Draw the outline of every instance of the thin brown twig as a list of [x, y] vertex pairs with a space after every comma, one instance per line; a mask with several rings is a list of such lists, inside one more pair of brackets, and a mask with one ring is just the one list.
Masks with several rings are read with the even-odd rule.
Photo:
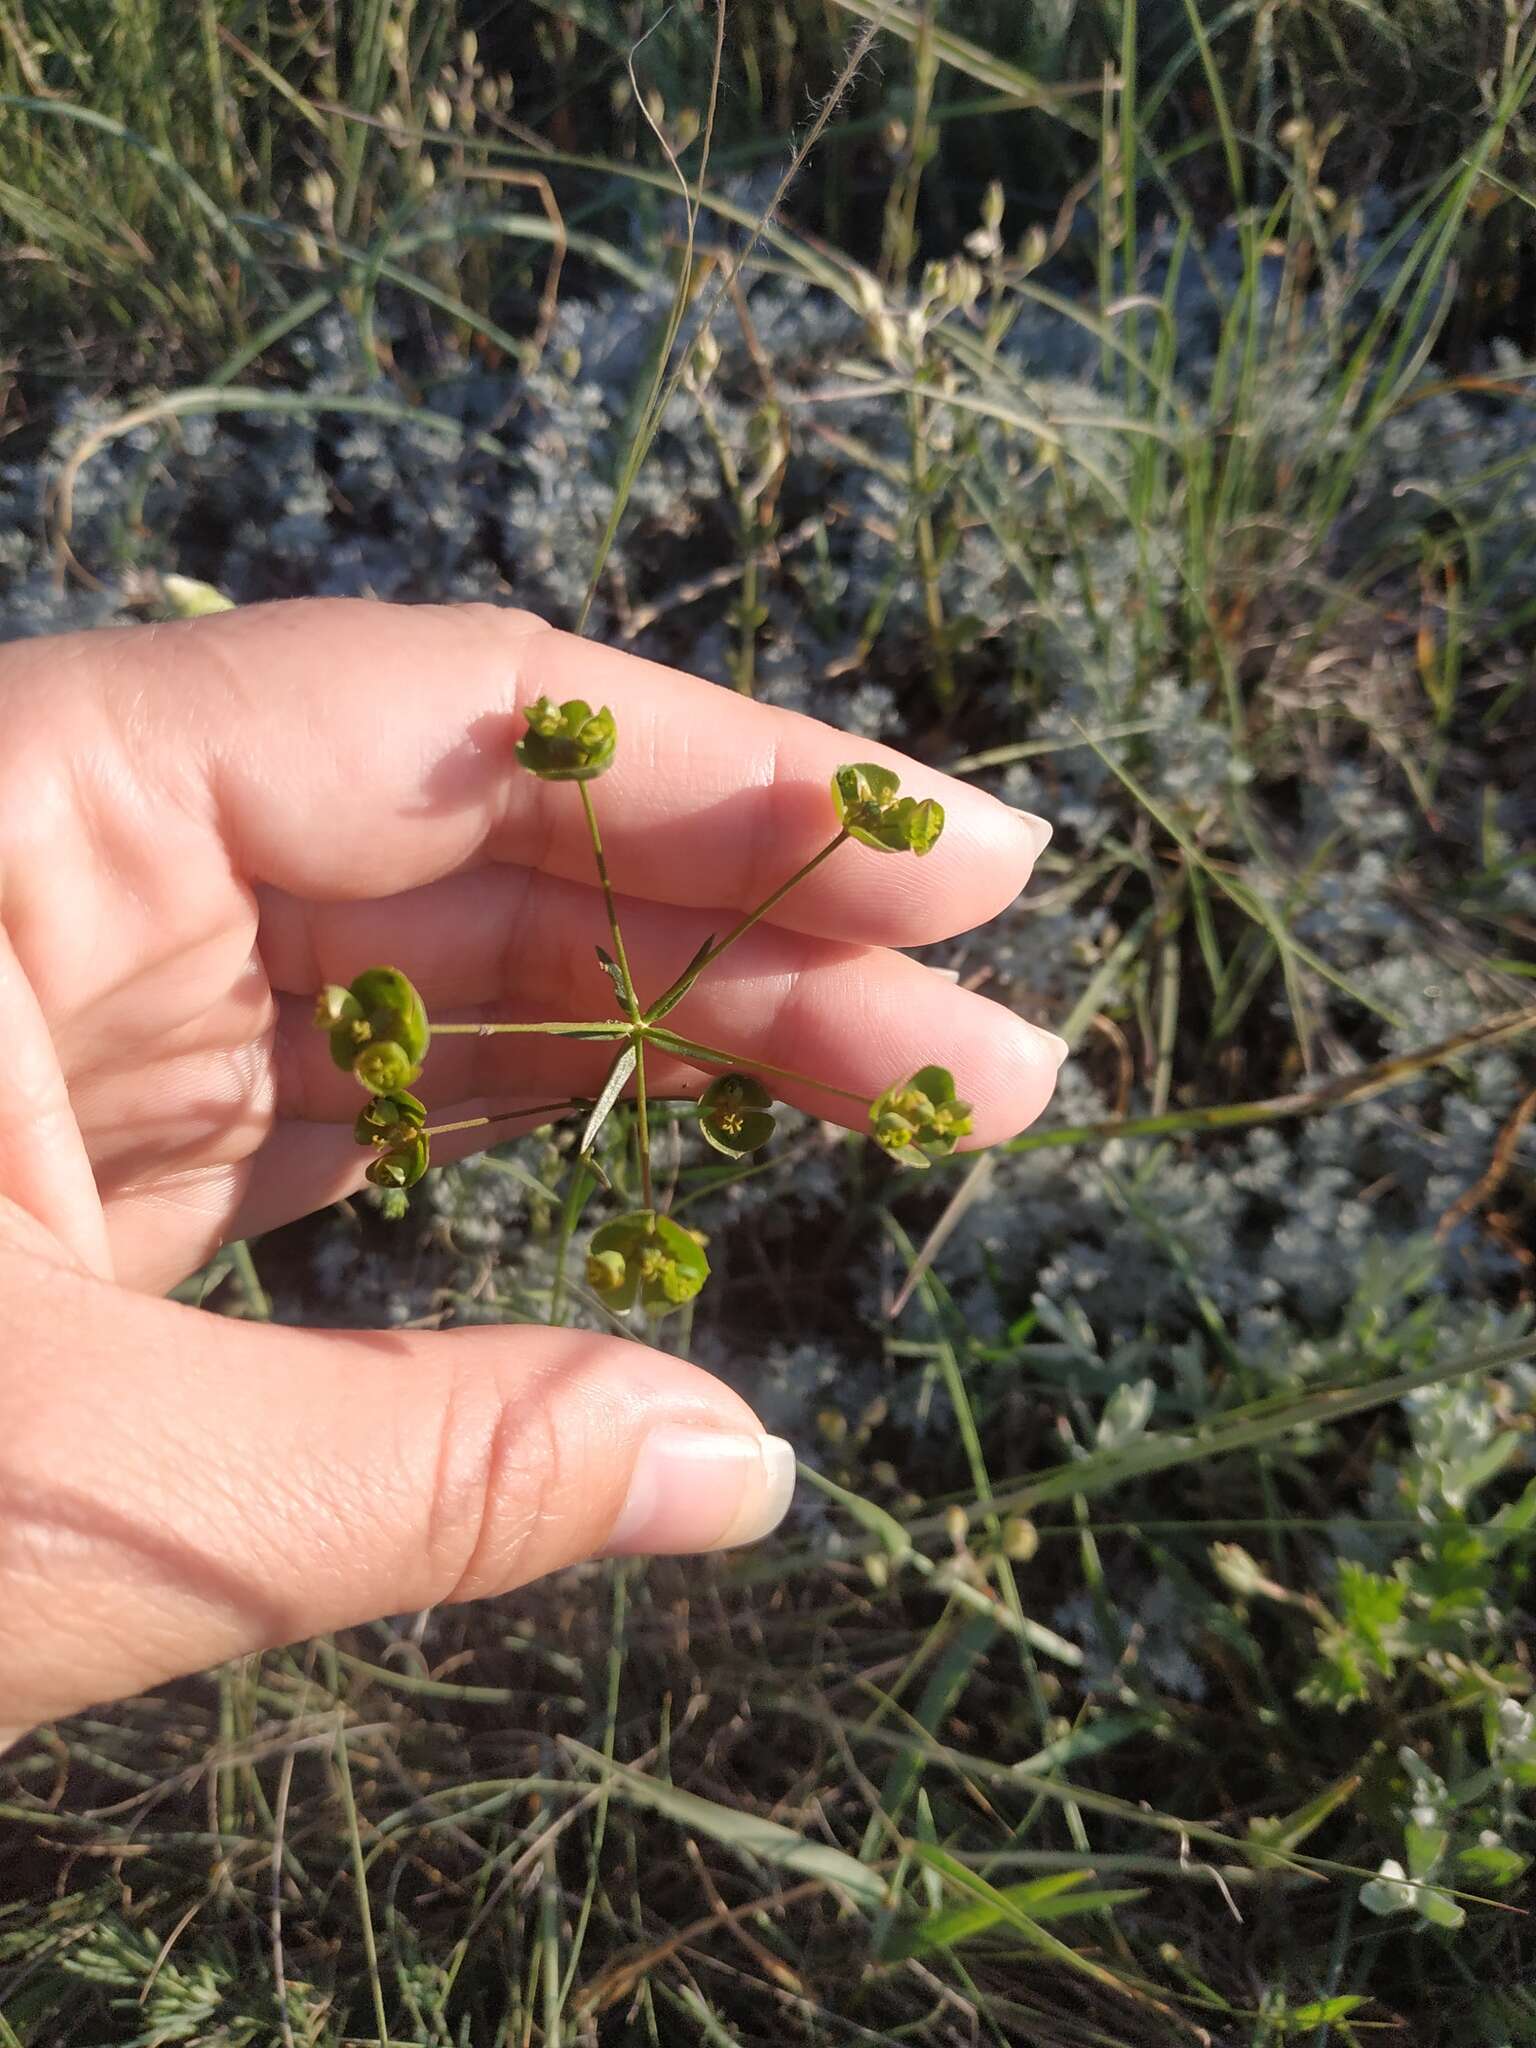
[[615, 1960], [579, 1996], [573, 2009], [580, 2014], [599, 2014], [624, 1998], [660, 1966], [683, 1949], [693, 1945], [716, 1930], [762, 1911], [777, 1910], [826, 1890], [821, 1880], [808, 1880], [781, 1891], [747, 1901], [736, 1907], [714, 1912], [677, 1931], [639, 1955]]
[[[621, 636], [625, 640], [632, 640], [660, 619], [719, 590], [727, 589], [743, 580], [744, 564], [731, 561], [703, 575], [675, 586], [658, 600], [631, 608], [624, 617]], [[819, 510], [787, 533], [778, 536], [774, 544], [775, 552], [780, 556], [795, 552], [813, 541], [818, 531], [832, 523], [825, 510]]]
[[529, 169], [517, 170], [509, 167], [465, 165], [459, 174], [463, 179], [532, 188], [537, 194], [552, 231], [550, 260], [540, 298], [537, 322], [530, 346], [535, 362], [541, 356], [553, 329], [558, 312], [558, 287], [568, 251], [568, 237], [564, 219], [549, 178], [541, 171]]
[[722, 1928], [727, 1928], [734, 1938], [757, 1963], [767, 1976], [789, 1991], [803, 1994], [806, 1987], [797, 1973], [780, 1958], [774, 1955], [747, 1930], [740, 1915], [734, 1915], [721, 1895], [697, 1842], [690, 1837], [685, 1843], [685, 1850]]
[[1489, 1165], [1484, 1174], [1449, 1207], [1440, 1218], [1436, 1231], [1436, 1241], [1441, 1243], [1461, 1220], [1487, 1204], [1497, 1192], [1510, 1170], [1521, 1133], [1536, 1111], [1536, 1087], [1521, 1101], [1499, 1134]]

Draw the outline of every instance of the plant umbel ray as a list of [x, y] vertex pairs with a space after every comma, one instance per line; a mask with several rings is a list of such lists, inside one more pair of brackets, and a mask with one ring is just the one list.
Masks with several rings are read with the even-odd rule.
[[[663, 1022], [708, 970], [808, 877], [851, 842], [886, 854], [926, 856], [943, 833], [944, 813], [937, 801], [903, 796], [893, 770], [871, 762], [848, 764], [835, 771], [830, 791], [833, 830], [824, 845], [718, 939], [710, 938], [659, 996], [645, 1004], [634, 980], [591, 785], [616, 755], [617, 731], [611, 712], [577, 699], [558, 704], [542, 697], [530, 706], [516, 756], [524, 768], [547, 782], [574, 782], [583, 811], [604, 906], [611, 950], [598, 946], [598, 962], [612, 985], [618, 1014], [594, 1019], [433, 1025], [409, 976], [394, 966], [369, 968], [347, 986], [328, 985], [319, 994], [314, 1022], [328, 1033], [333, 1061], [369, 1092], [353, 1136], [373, 1153], [365, 1177], [384, 1191], [388, 1210], [401, 1214], [408, 1190], [427, 1172], [432, 1137], [540, 1115], [585, 1112], [579, 1155], [585, 1163], [617, 1101], [632, 1091], [640, 1207], [604, 1223], [591, 1238], [586, 1280], [611, 1310], [669, 1312], [695, 1297], [710, 1273], [702, 1238], [658, 1209], [654, 1187], [647, 1057], [659, 1055], [714, 1075], [699, 1097], [701, 1136], [727, 1158], [741, 1159], [773, 1136], [772, 1095], [759, 1074], [833, 1094], [861, 1106], [873, 1136], [895, 1163], [919, 1167], [949, 1155], [972, 1126], [948, 1069], [930, 1064], [871, 1099], [792, 1069], [699, 1042], [669, 1029]], [[614, 1046], [599, 1093], [449, 1124], [431, 1125], [425, 1105], [414, 1092], [435, 1035], [541, 1035]]]

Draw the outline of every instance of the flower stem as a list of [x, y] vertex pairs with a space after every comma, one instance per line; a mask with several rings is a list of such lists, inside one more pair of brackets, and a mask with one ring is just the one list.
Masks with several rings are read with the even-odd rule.
[[642, 1194], [642, 1206], [647, 1210], [654, 1210], [648, 1107], [645, 1080], [645, 1036], [641, 1032], [634, 1040], [636, 1057], [635, 1072], [636, 1135]]
[[844, 828], [822, 849], [739, 921], [660, 996], [646, 1014], [648, 1019], [663, 1011], [677, 995], [685, 981], [691, 983], [741, 937], [766, 916], [800, 883], [825, 862], [851, 836]]
[[[421, 1135], [433, 1138], [487, 1125], [511, 1121], [523, 1121], [535, 1117], [543, 1119], [566, 1113], [591, 1110], [592, 1098], [570, 1097], [558, 1101], [543, 1103], [446, 1124], [424, 1126]], [[698, 1097], [687, 1094], [660, 1096], [647, 1090], [648, 1111], [663, 1105], [680, 1111], [698, 1110]]]
[[422, 1134], [429, 1139], [488, 1125], [537, 1117], [542, 1118], [572, 1110], [577, 1106], [576, 1099], [565, 1098], [558, 1101], [539, 1104], [450, 1123], [424, 1127]]
[[810, 1089], [835, 1095], [869, 1109], [872, 1099], [854, 1091], [847, 1090], [792, 1069], [743, 1054], [706, 1046], [653, 1026], [647, 1034], [650, 1043], [658, 1049], [689, 1064], [700, 1065], [722, 1065], [747, 1072], [764, 1073], [796, 1082]]
[[577, 785], [583, 807], [605, 904], [616, 963], [622, 980], [624, 995], [633, 1024], [641, 1022], [641, 1012], [619, 922], [614, 894], [608, 871], [595, 809], [586, 781], [580, 781]]
[[631, 1020], [603, 1019], [588, 1021], [559, 1021], [528, 1023], [493, 1022], [431, 1024], [433, 1037], [445, 1035], [484, 1036], [508, 1034], [564, 1036], [595, 1041], [615, 1040], [628, 1034], [633, 1028]]

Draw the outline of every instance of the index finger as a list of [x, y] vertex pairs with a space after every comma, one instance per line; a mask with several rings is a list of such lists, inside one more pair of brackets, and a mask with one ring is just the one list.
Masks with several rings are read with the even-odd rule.
[[573, 880], [592, 880], [592, 851], [575, 793], [523, 771], [513, 754], [527, 704], [542, 695], [609, 705], [618, 724], [617, 758], [593, 790], [610, 862], [626, 893], [677, 906], [753, 908], [837, 830], [828, 787], [835, 767], [850, 759], [874, 759], [898, 770], [904, 792], [943, 802], [947, 829], [924, 859], [852, 845], [787, 898], [775, 921], [820, 937], [909, 946], [949, 936], [994, 916], [1021, 890], [1050, 828], [978, 790], [810, 718], [757, 703], [725, 688], [555, 630], [528, 614], [487, 606], [397, 606], [361, 600], [297, 600], [124, 635], [107, 687], [126, 692], [142, 745], [145, 713], [169, 721], [182, 758], [195, 723], [226, 837], [243, 876], [319, 901], [378, 898], [484, 862], [513, 862]]

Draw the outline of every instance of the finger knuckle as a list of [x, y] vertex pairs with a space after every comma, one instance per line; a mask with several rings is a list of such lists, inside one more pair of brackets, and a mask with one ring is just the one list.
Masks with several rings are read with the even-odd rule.
[[440, 1600], [451, 1603], [509, 1589], [533, 1574], [534, 1543], [559, 1477], [560, 1445], [549, 1404], [535, 1393], [500, 1386], [494, 1377], [469, 1369], [450, 1376], [439, 1415], [426, 1540], [431, 1579]]

